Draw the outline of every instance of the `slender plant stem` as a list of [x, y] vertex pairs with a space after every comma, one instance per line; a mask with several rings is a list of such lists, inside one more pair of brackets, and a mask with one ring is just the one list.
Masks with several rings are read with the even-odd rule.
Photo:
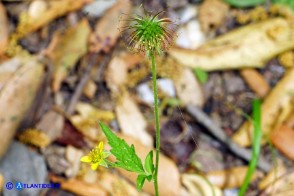
[[150, 56], [152, 63], [152, 76], [153, 84], [154, 102], [154, 110], [155, 120], [156, 126], [155, 124], [156, 132], [156, 157], [155, 168], [155, 172], [153, 177], [154, 181], [154, 185], [156, 196], [160, 195], [159, 194], [158, 185], [158, 177], [159, 161], [160, 143], [160, 130], [159, 119], [158, 100], [157, 88], [156, 71], [156, 65], [155, 61], [154, 52], [150, 52]]
[[250, 161], [246, 176], [241, 187], [238, 195], [241, 196], [243, 196], [245, 193], [248, 187], [252, 176], [256, 168], [257, 163], [259, 158], [260, 150], [260, 146], [262, 134], [261, 127], [261, 101], [257, 99], [253, 101], [253, 115], [254, 131], [254, 135], [253, 144], [251, 161]]

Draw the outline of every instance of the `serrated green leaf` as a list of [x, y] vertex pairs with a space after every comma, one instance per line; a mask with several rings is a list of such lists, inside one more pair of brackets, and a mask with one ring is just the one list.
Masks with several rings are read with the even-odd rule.
[[149, 174], [153, 174], [154, 170], [153, 157], [153, 151], [151, 150], [148, 154], [145, 159], [145, 162], [144, 167], [147, 173]]
[[199, 81], [199, 82], [203, 84], [207, 82], [208, 78], [208, 76], [207, 72], [206, 72], [203, 70], [199, 68], [194, 68], [196, 69], [193, 69], [195, 75]]
[[272, 0], [273, 3], [276, 4], [284, 5], [290, 7], [294, 12], [294, 0]]
[[143, 165], [142, 164], [141, 160], [136, 153], [133, 145], [129, 146], [123, 139], [121, 139], [108, 128], [104, 123], [100, 122], [100, 126], [103, 132], [107, 138], [109, 145], [113, 148], [109, 151], [116, 157], [117, 161], [114, 165], [114, 166], [119, 167], [125, 169], [129, 171], [140, 173], [144, 173]]
[[250, 7], [258, 5], [265, 3], [265, 0], [225, 0], [226, 3], [230, 4], [230, 5], [235, 7], [242, 8]]
[[143, 174], [139, 174], [141, 175], [138, 175], [137, 179], [136, 183], [137, 182], [136, 184], [138, 191], [142, 190], [142, 188], [144, 184], [146, 177], [147, 176]]

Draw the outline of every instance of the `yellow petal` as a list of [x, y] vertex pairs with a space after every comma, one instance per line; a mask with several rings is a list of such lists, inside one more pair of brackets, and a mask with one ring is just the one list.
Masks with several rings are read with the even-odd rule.
[[80, 158], [80, 161], [83, 162], [90, 163], [91, 161], [90, 157], [88, 156], [82, 156], [84, 157]]
[[104, 147], [104, 143], [102, 142], [101, 141], [98, 145], [98, 149], [101, 151], [103, 151]]
[[91, 166], [92, 170], [96, 170], [98, 168], [99, 164], [100, 163], [94, 163], [96, 164], [91, 164]]

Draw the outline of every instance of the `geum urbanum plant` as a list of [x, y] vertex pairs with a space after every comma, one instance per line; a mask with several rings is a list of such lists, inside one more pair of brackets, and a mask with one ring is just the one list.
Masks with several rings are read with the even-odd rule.
[[130, 24], [127, 26], [122, 28], [122, 33], [128, 34], [127, 41], [132, 51], [146, 54], [151, 61], [152, 68], [151, 68], [153, 84], [154, 102], [155, 127], [156, 131], [156, 150], [155, 165], [153, 162], [153, 151], [149, 152], [145, 159], [144, 168], [142, 162], [136, 153], [133, 145], [129, 146], [126, 142], [117, 136], [104, 124], [100, 122], [100, 126], [106, 137], [111, 147], [110, 153], [116, 157], [116, 162], [111, 162], [106, 159], [110, 155], [103, 150], [103, 143], [101, 143], [86, 156], [82, 157], [80, 161], [91, 163], [92, 169], [96, 169], [100, 165], [108, 167], [108, 166], [122, 168], [129, 171], [138, 173], [137, 182], [137, 186], [138, 190], [141, 190], [146, 179], [150, 182], [153, 178], [155, 194], [159, 196], [158, 183], [159, 155], [160, 149], [160, 128], [159, 121], [158, 98], [157, 92], [156, 71], [155, 55], [158, 55], [169, 47], [173, 41], [174, 32], [171, 30], [169, 25], [173, 24], [172, 20], [168, 18], [159, 18], [159, 15], [164, 12], [160, 12], [154, 15], [145, 12], [145, 16], [137, 16], [131, 17], [127, 20]]

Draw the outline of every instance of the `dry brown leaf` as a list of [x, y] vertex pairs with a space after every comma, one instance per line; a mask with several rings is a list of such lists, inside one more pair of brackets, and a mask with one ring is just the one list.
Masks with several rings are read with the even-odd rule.
[[[262, 117], [261, 118], [261, 128], [264, 137], [262, 141], [263, 145], [266, 141], [265, 138], [267, 138], [268, 134], [273, 130], [280, 125], [285, 122], [286, 119], [290, 114], [294, 107], [293, 102], [293, 97], [292, 93], [294, 92], [294, 69], [290, 69], [285, 75], [278, 83], [266, 98], [262, 104], [261, 113]], [[247, 146], [251, 145], [251, 139], [253, 131], [253, 126], [251, 122], [247, 120], [233, 136], [232, 139], [237, 143], [242, 146]]]
[[232, 31], [208, 42], [196, 50], [191, 50], [179, 48], [171, 48], [168, 53], [180, 63], [185, 66], [197, 68], [200, 68], [207, 71], [217, 70], [234, 69], [248, 67], [263, 67], [266, 61], [280, 53], [294, 48], [294, 25], [292, 25], [287, 20], [280, 18], [272, 19], [262, 22], [248, 25]]
[[190, 69], [186, 68], [183, 68], [183, 71], [181, 71], [179, 76], [175, 78], [174, 79], [176, 91], [179, 98], [185, 105], [190, 104], [200, 107], [202, 107], [204, 103], [204, 97], [203, 92], [199, 83]]
[[125, 83], [127, 78], [127, 74], [128, 66], [127, 61], [120, 56], [122, 55], [118, 55], [111, 59], [111, 60], [106, 71], [105, 76], [106, 82], [108, 87], [114, 95], [117, 95], [121, 93], [121, 89], [124, 84]]
[[[181, 189], [180, 180], [180, 175], [177, 167], [173, 161], [161, 154], [160, 155], [158, 179], [159, 191], [160, 195], [177, 196], [179, 195]], [[124, 135], [119, 134], [118, 136], [123, 139], [129, 144], [134, 144], [137, 153], [141, 160], [145, 160], [146, 155], [148, 154], [151, 149], [151, 148], [144, 145], [138, 140], [132, 137]], [[118, 169], [119, 172], [125, 177], [135, 184], [136, 184], [137, 174], [136, 173], [127, 171], [122, 169]], [[143, 191], [154, 195], [154, 188], [152, 180], [151, 182], [146, 181], [143, 187]], [[109, 146], [105, 148], [110, 148]]]
[[79, 58], [83, 56], [87, 51], [88, 37], [91, 31], [88, 23], [86, 19], [83, 19], [78, 25], [67, 30], [64, 35], [61, 36], [58, 43], [51, 54], [48, 54], [52, 60], [55, 68], [53, 77], [52, 86], [54, 92], [57, 92], [60, 88], [62, 82], [65, 78], [70, 70], [74, 67]]
[[5, 7], [0, 2], [0, 56], [2, 56], [5, 51], [6, 48], [8, 43], [8, 38], [9, 34], [8, 30], [9, 30]]
[[64, 117], [60, 114], [52, 110], [50, 110], [42, 116], [41, 120], [37, 123], [36, 128], [37, 129], [41, 130], [49, 137], [50, 141], [51, 142], [61, 136], [64, 126]]
[[294, 129], [292, 128], [290, 128], [284, 125], [283, 125], [271, 132], [270, 137], [271, 140], [275, 147], [280, 151], [287, 157], [292, 160], [294, 160]]
[[205, 32], [218, 28], [219, 26], [225, 22], [226, 15], [227, 15], [229, 8], [228, 4], [220, 0], [205, 0], [199, 7], [199, 20], [201, 24], [202, 28]]
[[88, 184], [84, 182], [74, 178], [66, 180], [66, 179], [56, 176], [51, 175], [50, 178], [51, 181], [55, 183], [60, 183], [61, 185], [61, 189], [63, 189], [69, 191], [78, 195], [87, 196], [98, 196], [96, 195], [103, 196], [107, 196], [108, 194], [108, 192], [104, 189], [97, 183], [93, 184]]
[[269, 186], [273, 183], [279, 178], [284, 175], [285, 175], [286, 171], [286, 169], [282, 161], [278, 160], [277, 166], [276, 166], [261, 180], [258, 184], [258, 188], [261, 190], [263, 190]]
[[43, 132], [39, 131], [41, 130], [33, 129], [28, 129], [18, 135], [18, 138], [21, 142], [33, 145], [39, 147], [45, 147], [49, 145], [50, 141], [49, 137]]
[[130, 95], [128, 93], [124, 93], [120, 98], [116, 106], [115, 110], [117, 117], [118, 122], [122, 132], [126, 135], [131, 136], [139, 140], [143, 144], [149, 147], [153, 146], [153, 141], [152, 137], [148, 134], [146, 130], [147, 126], [147, 123], [143, 115], [140, 111], [137, 105]]
[[267, 95], [270, 90], [270, 86], [269, 85], [266, 81], [264, 77], [257, 71], [254, 69], [243, 69], [240, 71], [241, 75], [247, 84], [258, 96], [258, 97], [263, 98]]
[[134, 196], [145, 196], [150, 195], [145, 193], [140, 192], [132, 185], [127, 181], [124, 179], [113, 174], [107, 172], [103, 172], [99, 177], [98, 182], [99, 184], [113, 195], [121, 196], [125, 196], [129, 195]]
[[[9, 145], [12, 139], [19, 124], [30, 107], [33, 100], [43, 78], [44, 71], [43, 66], [38, 62], [36, 58], [30, 57], [26, 58], [22, 57], [15, 57], [15, 58], [5, 63], [16, 62], [20, 65], [18, 69], [14, 71], [9, 80], [4, 84], [0, 90], [0, 106], [1, 110], [0, 115], [1, 122], [0, 123], [0, 141], [1, 145], [0, 152], [0, 157], [2, 157]], [[0, 74], [1, 72], [1, 65], [0, 67]]]
[[288, 174], [281, 177], [267, 188], [264, 192], [265, 195], [284, 196], [293, 196], [294, 194], [294, 183], [293, 185], [294, 179], [294, 172], [290, 172], [292, 173], [286, 173]]
[[97, 87], [94, 81], [93, 80], [89, 80], [86, 84], [83, 90], [83, 94], [90, 99], [94, 98], [97, 88]]
[[70, 120], [75, 127], [82, 133], [86, 136], [93, 140], [98, 140], [99, 133], [98, 124], [99, 121], [106, 121], [108, 122], [114, 119], [115, 117], [113, 112], [101, 110], [89, 104], [80, 102], [76, 104], [76, 112], [79, 113], [70, 117]]
[[217, 196], [221, 196], [223, 195], [220, 189], [209, 182], [208, 180], [201, 176], [196, 174], [183, 174], [182, 177], [182, 181], [183, 183], [186, 187], [188, 189], [189, 195], [206, 196], [212, 195]]
[[119, 28], [126, 26], [127, 22], [128, 21], [122, 21], [118, 20], [122, 15], [122, 14], [126, 15], [130, 14], [132, 6], [131, 7], [131, 2], [128, 0], [118, 0], [115, 5], [108, 10], [106, 12], [103, 16], [98, 22], [95, 27], [95, 32], [91, 35], [90, 42], [91, 42], [90, 49], [91, 52], [97, 52], [101, 51], [108, 52], [114, 45], [119, 37], [120, 33]]
[[[248, 168], [249, 167], [245, 166], [243, 167], [238, 167], [232, 168], [225, 170], [221, 170], [211, 171], [206, 174], [207, 179], [214, 185], [223, 189], [237, 188], [241, 186], [245, 178]], [[256, 178], [261, 176], [262, 174], [261, 172], [257, 171], [255, 171], [251, 179], [251, 182], [255, 180]]]
[[[33, 32], [46, 25], [55, 19], [64, 15], [70, 12], [75, 11], [81, 8], [86, 4], [92, 1], [93, 0], [63, 0], [61, 1], [46, 1], [48, 2], [48, 6], [41, 12], [40, 11], [32, 13], [32, 7], [31, 10], [30, 8], [28, 13], [22, 13], [21, 16], [20, 23], [18, 26], [16, 31], [20, 34], [18, 38], [21, 38], [30, 33]], [[36, 4], [34, 2], [33, 0], [32, 4]]]
[[66, 148], [65, 157], [68, 162], [70, 165], [66, 170], [65, 172], [66, 176], [70, 178], [71, 177], [75, 177], [77, 174], [80, 168], [80, 157], [82, 157], [84, 153], [83, 151], [76, 148], [70, 145], [69, 144]]

